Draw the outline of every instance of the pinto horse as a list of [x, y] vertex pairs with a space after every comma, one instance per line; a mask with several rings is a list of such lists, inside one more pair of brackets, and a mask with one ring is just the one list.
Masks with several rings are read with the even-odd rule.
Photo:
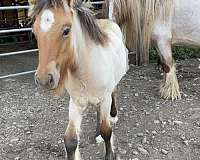
[[105, 158], [107, 160], [115, 159], [115, 155], [111, 144], [112, 130], [110, 123], [110, 117], [117, 117], [117, 111], [115, 105], [115, 88], [128, 69], [127, 55], [127, 51], [123, 41], [123, 36], [119, 27], [116, 23], [108, 20], [96, 20], [93, 16], [92, 12], [81, 2], [76, 0], [38, 0], [33, 3], [29, 14], [33, 21], [33, 32], [37, 40], [39, 51], [39, 64], [35, 76], [36, 84], [53, 89], [66, 89], [70, 95], [69, 110], [69, 119], [68, 126], [65, 133], [64, 139], [68, 160], [79, 160], [80, 156], [78, 146], [79, 142], [79, 138], [82, 116], [86, 108], [90, 105], [94, 107], [98, 110], [98, 118], [97, 136], [101, 136], [105, 142], [106, 153]]
[[161, 97], [165, 99], [176, 99], [181, 98], [178, 81], [176, 75], [176, 69], [175, 62], [172, 57], [172, 46], [177, 45], [185, 45], [189, 46], [200, 47], [200, 4], [200, 0], [133, 0], [106, 0], [107, 11], [107, 15], [109, 15], [109, 18], [115, 20], [120, 26], [123, 31], [126, 38], [126, 44], [128, 49], [136, 50], [138, 57], [138, 63], [142, 64], [147, 62], [149, 57], [149, 49], [151, 43], [157, 47], [160, 57], [162, 67], [164, 71], [164, 78], [162, 84], [161, 82], [160, 91]]

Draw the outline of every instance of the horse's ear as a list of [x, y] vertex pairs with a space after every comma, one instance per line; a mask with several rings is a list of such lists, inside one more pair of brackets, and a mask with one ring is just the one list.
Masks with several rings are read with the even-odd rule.
[[28, 11], [28, 16], [30, 16], [32, 14], [33, 10], [34, 7], [37, 1], [38, 0], [28, 0], [28, 2], [30, 6], [30, 7]]

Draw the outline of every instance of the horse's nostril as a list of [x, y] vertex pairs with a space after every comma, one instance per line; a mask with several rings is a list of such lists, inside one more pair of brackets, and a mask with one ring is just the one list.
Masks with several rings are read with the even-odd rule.
[[50, 86], [54, 86], [54, 79], [52, 74], [49, 74], [48, 76], [49, 84]]

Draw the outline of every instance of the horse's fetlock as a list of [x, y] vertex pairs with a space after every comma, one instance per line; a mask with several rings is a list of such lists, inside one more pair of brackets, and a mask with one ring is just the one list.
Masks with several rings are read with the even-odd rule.
[[116, 160], [116, 154], [113, 152], [109, 152], [111, 153], [106, 154], [105, 159], [106, 160]]

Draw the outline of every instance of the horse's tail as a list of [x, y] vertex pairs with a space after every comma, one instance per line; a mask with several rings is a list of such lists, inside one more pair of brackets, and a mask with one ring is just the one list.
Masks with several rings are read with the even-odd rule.
[[[148, 62], [149, 58], [149, 50], [150, 48], [152, 31], [156, 20], [159, 20], [164, 23], [167, 22], [171, 21], [172, 15], [173, 17], [174, 4], [174, 0], [114, 0], [114, 12], [117, 23], [119, 24], [122, 30], [126, 40], [126, 44], [128, 49], [132, 51], [136, 51], [137, 55], [136, 63], [140, 64], [144, 64]], [[105, 6], [109, 6], [109, 1], [111, 0], [106, 0], [106, 4]], [[108, 12], [108, 7], [107, 8], [107, 14]]]

